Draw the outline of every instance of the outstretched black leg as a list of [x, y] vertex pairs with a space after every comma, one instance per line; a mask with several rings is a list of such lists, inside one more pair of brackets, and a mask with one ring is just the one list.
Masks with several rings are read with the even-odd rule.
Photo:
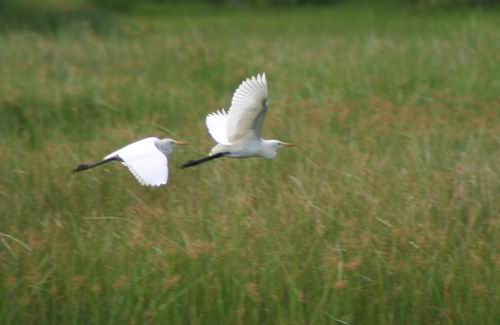
[[206, 157], [200, 159], [187, 161], [187, 162], [180, 166], [181, 169], [184, 169], [190, 167], [196, 166], [203, 163], [219, 158], [223, 157], [229, 154], [229, 152], [221, 152], [223, 153], [219, 153]]
[[101, 161], [96, 163], [90, 164], [81, 164], [79, 165], [75, 168], [73, 170], [74, 173], [82, 171], [96, 167], [103, 164], [108, 163], [112, 161], [122, 161], [122, 159], [116, 156], [117, 157], [112, 157]]

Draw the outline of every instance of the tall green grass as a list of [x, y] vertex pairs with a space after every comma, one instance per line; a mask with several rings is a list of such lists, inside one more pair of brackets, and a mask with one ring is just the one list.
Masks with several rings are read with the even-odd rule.
[[[25, 30], [13, 30], [0, 33], [0, 320], [4, 324], [371, 324], [496, 324], [499, 319], [499, 262], [500, 75], [498, 13], [484, 12], [417, 13], [373, 11], [341, 7], [302, 10], [231, 12], [155, 17], [120, 17], [107, 33], [97, 33], [86, 23], [46, 34]], [[227, 105], [240, 80], [264, 70], [269, 80], [270, 106], [263, 136], [297, 143], [299, 148], [281, 151], [276, 160], [222, 160], [184, 171], [176, 169], [183, 161], [206, 154], [212, 144], [204, 127], [204, 115]], [[70, 171], [79, 162], [96, 160], [129, 141], [153, 135], [190, 141], [190, 148], [177, 148], [170, 162], [171, 176], [167, 187], [156, 189], [142, 188], [125, 169], [116, 164], [73, 176]]]

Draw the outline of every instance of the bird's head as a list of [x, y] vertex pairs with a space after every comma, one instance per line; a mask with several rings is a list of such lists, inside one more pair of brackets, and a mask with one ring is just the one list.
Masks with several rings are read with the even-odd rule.
[[293, 147], [297, 145], [289, 143], [288, 143], [277, 140], [267, 140], [267, 145], [275, 151], [276, 151], [279, 149], [286, 147]]
[[158, 141], [157, 141], [156, 145], [160, 151], [164, 153], [166, 156], [170, 155], [175, 145], [185, 145], [188, 143], [183, 141], [178, 141], [170, 138], [166, 138]]

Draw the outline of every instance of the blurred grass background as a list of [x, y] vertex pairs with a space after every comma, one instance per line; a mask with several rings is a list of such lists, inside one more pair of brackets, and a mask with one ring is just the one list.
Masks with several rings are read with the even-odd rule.
[[[0, 4], [0, 155], [0, 322], [4, 324], [222, 324], [496, 324], [499, 319], [499, 232], [500, 36], [498, 7], [480, 4], [422, 1], [400, 4], [393, 2], [375, 6], [362, 3], [339, 2], [329, 6], [278, 6], [262, 1], [255, 6], [191, 4], [135, 3], [126, 8], [79, 1], [49, 1], [42, 5], [26, 0]], [[244, 78], [265, 71], [269, 79], [270, 109], [263, 136], [298, 143], [298, 149], [281, 151], [276, 160], [222, 160], [182, 172], [175, 167], [186, 160], [206, 154], [212, 145], [204, 125], [204, 115], [227, 105], [235, 88]], [[178, 148], [170, 161], [171, 174], [168, 186], [160, 189], [142, 188], [122, 166], [108, 166], [75, 176], [70, 171], [77, 163], [95, 160], [125, 144], [145, 136], [167, 136], [191, 142], [190, 148]]]

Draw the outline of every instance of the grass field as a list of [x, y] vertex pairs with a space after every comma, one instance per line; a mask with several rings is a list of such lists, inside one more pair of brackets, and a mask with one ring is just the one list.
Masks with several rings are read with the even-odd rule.
[[[447, 12], [378, 11], [342, 6], [329, 8], [293, 10], [224, 11], [153, 15], [147, 10], [137, 16], [113, 17], [104, 31], [92, 24], [74, 22], [64, 28], [41, 33], [23, 27], [0, 32], [0, 324], [497, 324], [500, 319], [499, 240], [500, 228], [500, 13], [471, 11]], [[204, 126], [204, 114], [227, 106], [233, 91], [243, 78], [266, 71], [270, 95], [270, 110], [264, 126], [264, 136], [298, 144], [296, 149], [282, 150], [275, 160], [219, 160], [185, 171], [175, 168], [185, 161], [206, 154], [212, 145]], [[158, 189], [142, 188], [124, 167], [112, 165], [73, 176], [70, 171], [76, 164], [95, 160], [133, 140], [152, 135], [187, 140], [192, 146], [177, 149], [171, 160], [169, 186]]]

